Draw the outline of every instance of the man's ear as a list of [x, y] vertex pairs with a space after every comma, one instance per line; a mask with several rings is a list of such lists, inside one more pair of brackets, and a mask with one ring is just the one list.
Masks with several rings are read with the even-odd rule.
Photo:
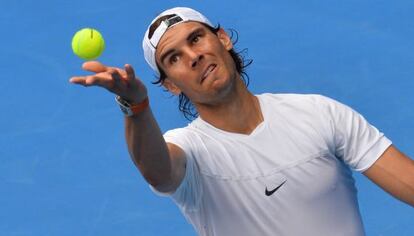
[[163, 81], [163, 84], [162, 84], [168, 91], [177, 96], [181, 93], [181, 91], [172, 81], [167, 78]]
[[219, 39], [225, 48], [225, 49], [229, 51], [230, 50], [233, 48], [233, 44], [230, 37], [228, 35], [223, 28], [220, 28], [217, 33], [217, 35]]

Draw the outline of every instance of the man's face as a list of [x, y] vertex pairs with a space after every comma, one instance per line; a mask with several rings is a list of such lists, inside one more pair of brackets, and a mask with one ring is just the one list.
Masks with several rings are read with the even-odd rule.
[[156, 54], [157, 63], [167, 76], [164, 86], [175, 94], [184, 93], [194, 104], [209, 103], [224, 95], [231, 87], [238, 75], [232, 58], [228, 51], [233, 47], [231, 40], [225, 32], [221, 29], [215, 34], [209, 30], [206, 26], [197, 22], [185, 22], [168, 29], [161, 39], [157, 47]]

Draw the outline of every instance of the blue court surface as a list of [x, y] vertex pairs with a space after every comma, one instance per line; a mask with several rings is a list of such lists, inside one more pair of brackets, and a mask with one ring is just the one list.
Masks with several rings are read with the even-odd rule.
[[[83, 0], [64, 1], [0, 0], [0, 27], [2, 32], [0, 40], [0, 111], [0, 236], [147, 235], [195, 235], [194, 231], [170, 199], [159, 197], [153, 194], [129, 158], [124, 138], [123, 116], [110, 93], [100, 88], [86, 88], [70, 84], [68, 80], [71, 76], [88, 74], [81, 70], [82, 60], [73, 55], [70, 43], [74, 33], [82, 27], [96, 27], [105, 37], [107, 48], [99, 60], [108, 65], [119, 66], [129, 63], [133, 65], [137, 74], [148, 87], [152, 109], [163, 131], [184, 126], [188, 123], [177, 110], [177, 99], [150, 83], [156, 78], [143, 59], [141, 41], [148, 23], [162, 10], [175, 6], [190, 6], [202, 12], [215, 24], [219, 22], [222, 27], [235, 29], [240, 33], [236, 49], [248, 48], [247, 57], [255, 60], [247, 70], [250, 77], [250, 90], [255, 93], [318, 93], [334, 98], [354, 108], [392, 140], [397, 147], [409, 156], [414, 157], [414, 2], [410, 0], [391, 1], [373, 0], [324, 1], [245, 1], [157, 1], [127, 0], [123, 1]], [[361, 210], [367, 235], [395, 236], [414, 235], [414, 212], [413, 208], [391, 197], [359, 173], [355, 173]]]

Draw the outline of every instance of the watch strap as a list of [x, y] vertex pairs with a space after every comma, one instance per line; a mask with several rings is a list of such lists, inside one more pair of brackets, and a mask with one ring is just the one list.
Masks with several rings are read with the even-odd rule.
[[146, 109], [149, 105], [149, 100], [147, 96], [142, 102], [135, 104], [131, 104], [130, 109], [131, 107], [132, 112], [134, 115], [139, 113]]

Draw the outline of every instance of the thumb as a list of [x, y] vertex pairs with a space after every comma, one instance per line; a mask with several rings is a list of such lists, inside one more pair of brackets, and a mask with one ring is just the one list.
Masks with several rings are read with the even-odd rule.
[[136, 78], [135, 75], [134, 69], [133, 69], [131, 65], [127, 64], [123, 67], [125, 67], [125, 70], [127, 74], [127, 80], [132, 80]]

